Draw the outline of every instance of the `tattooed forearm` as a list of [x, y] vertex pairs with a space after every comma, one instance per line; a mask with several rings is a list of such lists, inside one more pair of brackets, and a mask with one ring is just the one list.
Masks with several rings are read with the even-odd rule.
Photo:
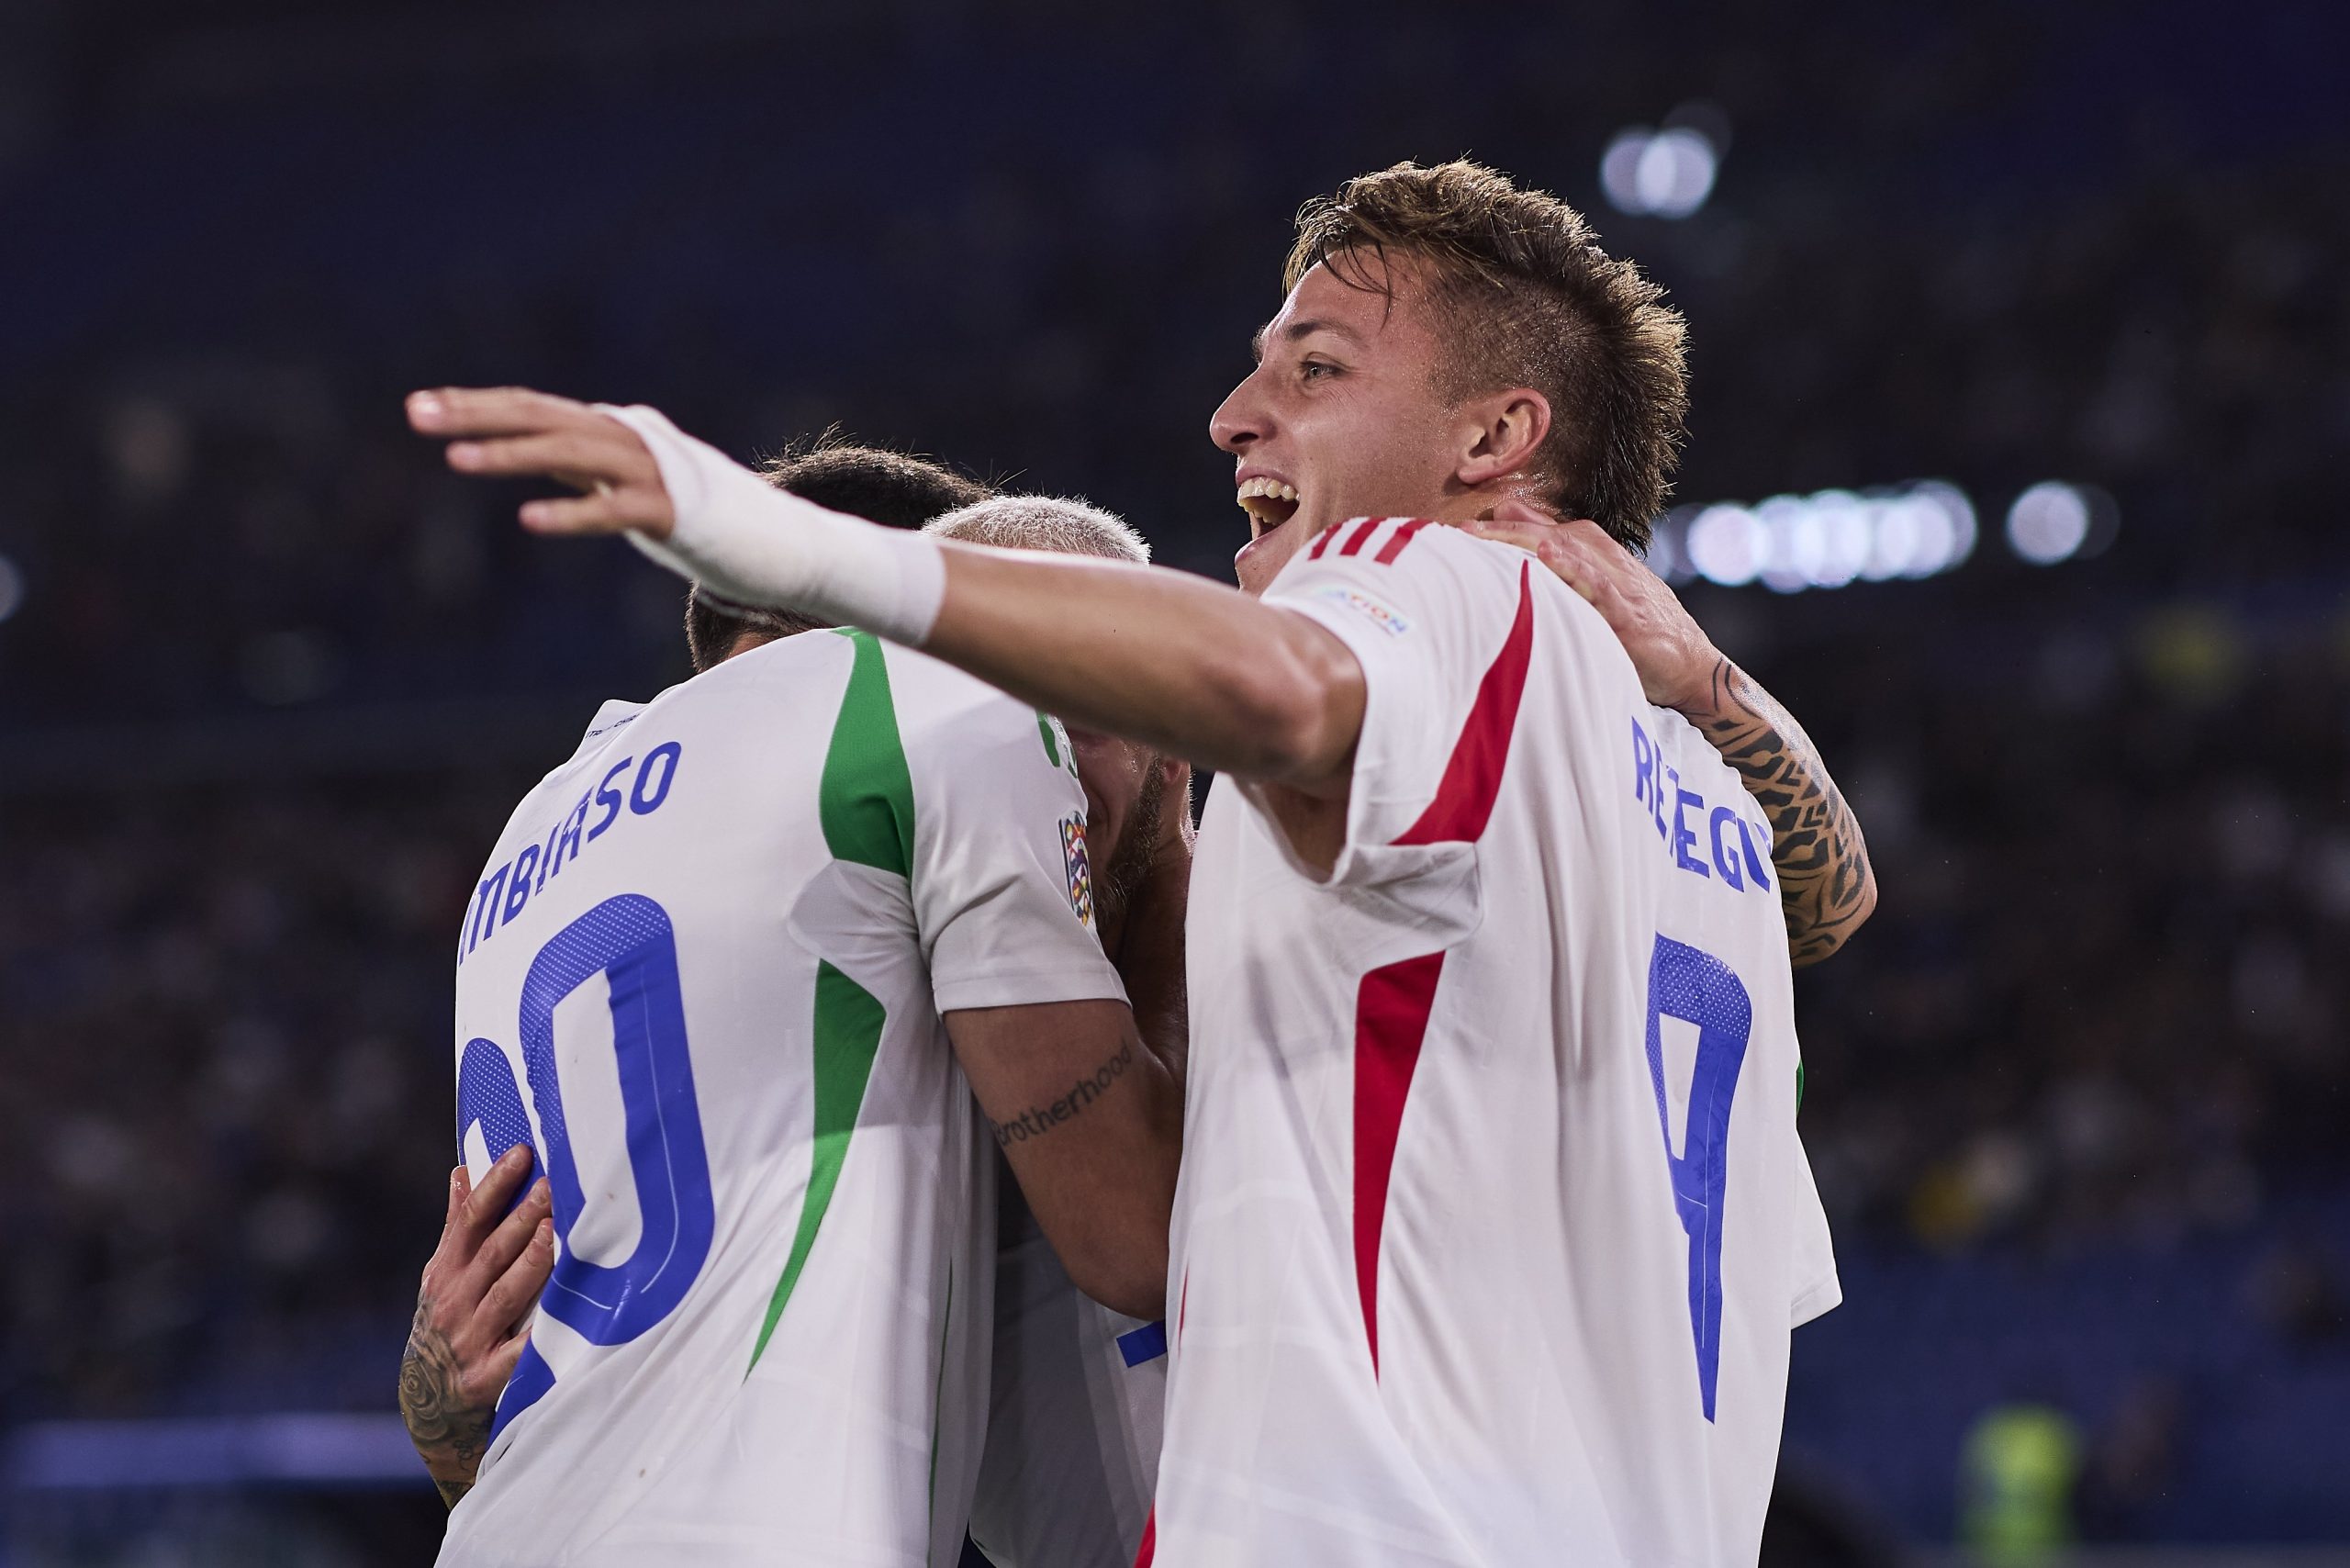
[[1135, 1044], [1131, 1038], [1092, 1071], [1075, 1079], [1069, 1092], [1044, 1105], [1034, 1105], [1023, 1111], [1017, 1118], [990, 1123], [1000, 1148], [1045, 1136], [1059, 1125], [1077, 1116], [1124, 1076], [1134, 1063]]
[[1875, 904], [1876, 890], [1860, 826], [1809, 737], [1788, 711], [1729, 659], [1718, 661], [1702, 711], [1687, 714], [1719, 753], [1736, 768], [1773, 824], [1773, 852], [1793, 962], [1799, 968], [1830, 956], [1867, 920]]
[[401, 1367], [399, 1404], [408, 1429], [447, 1506], [453, 1507], [470, 1489], [487, 1440], [495, 1410], [468, 1405], [460, 1389], [458, 1359], [445, 1336], [429, 1323], [427, 1304], [420, 1302]]

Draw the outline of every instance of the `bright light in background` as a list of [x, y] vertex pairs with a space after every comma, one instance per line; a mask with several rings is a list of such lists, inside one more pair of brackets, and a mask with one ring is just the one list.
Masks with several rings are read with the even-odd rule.
[[2006, 521], [2006, 536], [2016, 555], [2028, 563], [2043, 566], [2102, 553], [2118, 528], [2118, 510], [2102, 491], [2053, 480], [2033, 485], [2020, 495], [2009, 509]]
[[1715, 505], [1702, 510], [1687, 525], [1685, 548], [1676, 553], [1695, 574], [1721, 586], [1741, 586], [1753, 581], [1762, 569], [1769, 547], [1768, 531], [1755, 513], [1733, 505]]
[[0, 623], [8, 621], [23, 603], [25, 584], [21, 572], [8, 557], [0, 554]]
[[1676, 509], [1659, 523], [1649, 559], [1654, 568], [1675, 583], [1697, 577], [1729, 588], [1760, 582], [1779, 592], [1840, 588], [1854, 581], [1927, 577], [1953, 569], [1970, 556], [1978, 533], [1975, 508], [1964, 491], [1945, 481], [1927, 480], [1884, 491], [1824, 490], [1809, 496], [1778, 495], [1750, 507], [1728, 503]]
[[1720, 156], [1713, 143], [1693, 128], [1675, 128], [1658, 131], [1634, 127], [1617, 134], [1602, 158], [1601, 183], [1609, 202], [1622, 212], [1678, 219], [1692, 215], [1703, 206], [1715, 185]]

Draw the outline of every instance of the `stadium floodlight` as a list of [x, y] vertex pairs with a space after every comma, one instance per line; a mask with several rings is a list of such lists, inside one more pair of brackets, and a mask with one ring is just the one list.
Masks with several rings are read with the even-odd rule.
[[1789, 594], [1810, 587], [1818, 560], [1823, 552], [1806, 499], [1790, 494], [1768, 498], [1753, 507], [1753, 515], [1761, 521], [1767, 543], [1760, 580], [1774, 591]]
[[1769, 546], [1768, 529], [1753, 511], [1732, 505], [1718, 505], [1706, 508], [1689, 524], [1685, 546], [1687, 557], [1697, 574], [1720, 586], [1736, 587], [1753, 582], [1765, 566]]
[[1904, 575], [1912, 578], [1925, 577], [1955, 568], [1970, 557], [1978, 536], [1975, 509], [1968, 496], [1956, 486], [1942, 480], [1924, 480], [1909, 487], [1908, 493], [1925, 505], [1929, 525]]
[[2077, 554], [2090, 536], [2092, 510], [2089, 499], [2078, 487], [2053, 479], [2035, 484], [2018, 496], [2007, 514], [2006, 536], [2016, 555], [2028, 563], [2043, 566], [2057, 564]]
[[1964, 491], [1945, 480], [1927, 480], [1867, 493], [1845, 488], [1771, 497], [1749, 508], [1736, 503], [1677, 507], [1657, 521], [1648, 559], [1651, 567], [1675, 584], [1699, 577], [1729, 588], [1756, 582], [1782, 593], [1934, 576], [1953, 569], [1969, 558], [1977, 536], [1975, 508]]
[[1848, 490], [1827, 490], [1815, 495], [1813, 501], [1822, 536], [1822, 553], [1815, 585], [1826, 588], [1841, 588], [1858, 578], [1872, 554], [1878, 503]]
[[1612, 139], [1601, 160], [1601, 187], [1612, 206], [1628, 214], [1679, 219], [1695, 213], [1708, 198], [1718, 177], [1720, 154], [1713, 141], [1694, 127], [1677, 126], [1662, 130], [1642, 127], [1628, 128]]
[[21, 607], [26, 594], [23, 574], [8, 557], [0, 554], [0, 622], [6, 622]]
[[1947, 524], [1940, 509], [1926, 499], [1904, 494], [1885, 498], [1873, 504], [1870, 552], [1858, 575], [1869, 582], [1881, 582], [1908, 575], [1912, 563], [1931, 547], [1937, 529], [1947, 533]]

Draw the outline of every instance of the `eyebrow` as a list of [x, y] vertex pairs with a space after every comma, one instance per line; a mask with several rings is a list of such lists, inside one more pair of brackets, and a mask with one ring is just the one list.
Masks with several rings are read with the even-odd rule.
[[[1298, 342], [1318, 331], [1326, 331], [1346, 338], [1360, 346], [1363, 340], [1354, 329], [1337, 321], [1321, 319], [1309, 319], [1294, 322], [1282, 330], [1281, 336], [1286, 342]], [[1252, 354], [1258, 363], [1262, 363], [1270, 328], [1270, 324], [1259, 328], [1251, 340]]]

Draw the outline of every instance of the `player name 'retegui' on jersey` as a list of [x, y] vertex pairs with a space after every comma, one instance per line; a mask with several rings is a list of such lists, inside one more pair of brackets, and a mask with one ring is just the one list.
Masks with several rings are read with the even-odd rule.
[[1192, 1038], [1184, 1163], [1175, 1209], [1166, 1440], [1156, 1499], [1155, 1555], [1168, 1564], [1707, 1565], [1752, 1563], [1776, 1462], [1791, 1327], [1838, 1299], [1830, 1240], [1796, 1126], [1798, 1062], [1790, 969], [1764, 822], [1737, 777], [1679, 715], [1648, 705], [1628, 656], [1595, 610], [1518, 552], [1443, 526], [1368, 518], [1327, 530], [1272, 583], [1265, 600], [1314, 618], [1354, 651], [1367, 686], [1342, 846], [1327, 873], [1297, 861], [1258, 790], [1218, 780], [1200, 834], [1191, 905]]

